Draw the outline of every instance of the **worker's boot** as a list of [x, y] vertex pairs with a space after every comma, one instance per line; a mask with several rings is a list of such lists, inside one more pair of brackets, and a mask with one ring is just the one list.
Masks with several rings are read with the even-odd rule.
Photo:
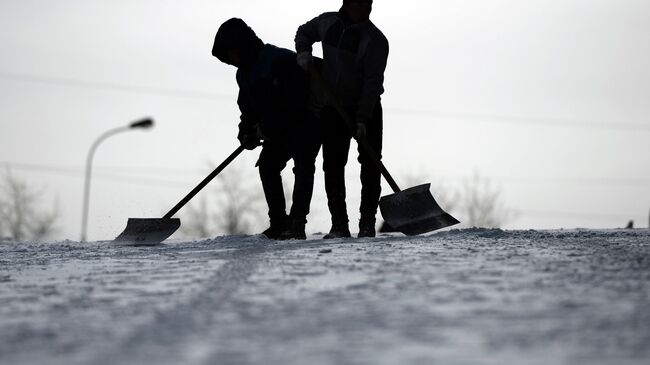
[[363, 238], [374, 237], [376, 236], [375, 225], [375, 217], [364, 217], [363, 215], [359, 222], [359, 229], [358, 238]]
[[269, 228], [262, 232], [262, 235], [266, 236], [269, 239], [275, 240], [280, 239], [282, 233], [286, 231], [288, 227], [288, 218], [285, 214], [284, 218], [280, 217], [271, 220], [271, 223]]
[[286, 230], [281, 233], [278, 239], [281, 240], [305, 240], [306, 238], [305, 228], [306, 220], [303, 216], [302, 218], [294, 218], [290, 219], [290, 223]]
[[329, 233], [324, 236], [323, 239], [346, 238], [350, 238], [351, 236], [347, 222], [343, 223], [344, 222], [340, 222], [332, 225], [331, 229], [330, 229]]

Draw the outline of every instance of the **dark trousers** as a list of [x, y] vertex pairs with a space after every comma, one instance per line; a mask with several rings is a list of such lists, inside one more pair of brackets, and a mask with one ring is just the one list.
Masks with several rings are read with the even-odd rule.
[[[351, 137], [350, 129], [337, 111], [331, 107], [325, 107], [321, 112], [321, 121], [323, 133], [323, 167], [328, 204], [332, 220], [332, 225], [348, 225], [348, 220], [346, 202], [345, 169], [348, 159]], [[381, 172], [359, 145], [358, 150], [358, 161], [361, 166], [360, 179], [362, 185], [360, 210], [362, 222], [370, 222], [374, 223], [381, 191]], [[380, 160], [381, 158], [383, 126], [383, 114], [381, 103], [378, 102], [372, 117], [366, 124], [366, 137], [369, 144]], [[350, 109], [348, 115], [353, 116], [354, 109]]]
[[310, 210], [310, 204], [312, 199], [316, 158], [320, 149], [321, 141], [320, 132], [316, 121], [311, 118], [308, 122], [302, 123], [298, 126], [288, 131], [283, 136], [264, 142], [257, 164], [265, 196], [269, 210], [268, 214], [272, 225], [283, 224], [286, 220], [286, 204], [281, 174], [290, 158], [294, 161], [293, 173], [295, 178], [290, 216], [293, 221], [299, 224], [305, 224], [307, 216]]

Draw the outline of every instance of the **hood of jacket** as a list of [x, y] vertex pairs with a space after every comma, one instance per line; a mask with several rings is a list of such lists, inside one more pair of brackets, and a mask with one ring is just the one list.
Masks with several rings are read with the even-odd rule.
[[255, 62], [256, 58], [264, 44], [262, 40], [256, 35], [252, 28], [247, 25], [242, 19], [236, 18], [231, 18], [221, 25], [216, 34], [212, 50], [212, 55], [225, 63], [232, 65], [227, 53], [230, 50], [239, 50], [242, 62], [242, 66], [250, 65]]

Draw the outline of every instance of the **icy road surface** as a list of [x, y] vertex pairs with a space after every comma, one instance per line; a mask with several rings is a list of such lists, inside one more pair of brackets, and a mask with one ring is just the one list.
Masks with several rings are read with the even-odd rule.
[[0, 364], [546, 364], [650, 364], [650, 230], [593, 231], [510, 231], [473, 229], [440, 233], [425, 237], [407, 238], [401, 236], [325, 241], [315, 237], [311, 241], [275, 243], [256, 237], [224, 237], [198, 242], [178, 242], [151, 248], [116, 247], [108, 243], [0, 244]]

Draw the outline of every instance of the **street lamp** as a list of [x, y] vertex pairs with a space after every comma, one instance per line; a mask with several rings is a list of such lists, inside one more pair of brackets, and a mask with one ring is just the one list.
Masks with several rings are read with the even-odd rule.
[[101, 135], [92, 145], [87, 156], [86, 164], [85, 181], [83, 205], [82, 222], [81, 242], [85, 242], [87, 237], [87, 229], [89, 204], [91, 177], [92, 163], [95, 152], [99, 144], [109, 137], [113, 135], [133, 129], [147, 129], [153, 127], [154, 123], [153, 119], [149, 118], [145, 118], [133, 122], [126, 126], [112, 129]]

